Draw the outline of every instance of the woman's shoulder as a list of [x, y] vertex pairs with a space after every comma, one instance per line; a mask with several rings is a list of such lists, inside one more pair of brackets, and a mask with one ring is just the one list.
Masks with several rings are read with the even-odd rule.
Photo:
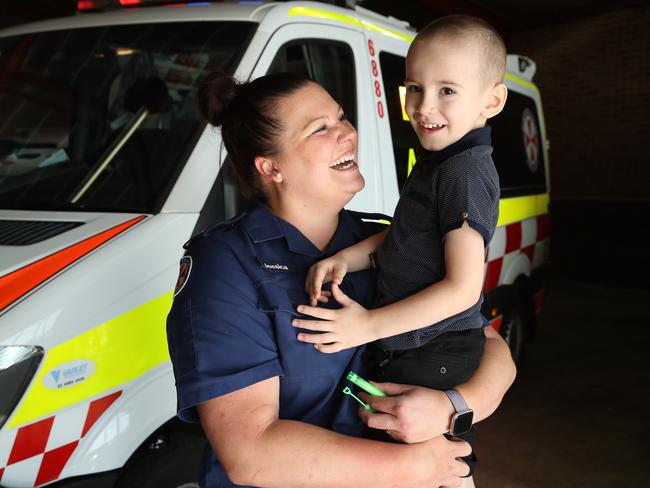
[[225, 281], [239, 281], [242, 287], [244, 281], [248, 282], [250, 268], [254, 266], [254, 258], [248, 250], [246, 233], [242, 231], [242, 223], [247, 217], [243, 214], [231, 219], [220, 223], [196, 234], [183, 245], [185, 251], [180, 263], [180, 273], [176, 288], [176, 295], [184, 288], [183, 296], [198, 295], [211, 295], [218, 292], [217, 284]]
[[386, 229], [390, 224], [393, 218], [383, 213], [378, 213], [364, 212], [346, 209], [344, 209], [341, 215], [345, 215], [345, 218], [350, 222], [353, 232], [363, 239]]
[[246, 213], [242, 213], [230, 219], [218, 223], [211, 227], [202, 230], [191, 237], [182, 247], [186, 250], [197, 250], [207, 246], [214, 246], [227, 245], [229, 242], [241, 239], [241, 233], [237, 231], [246, 217]]
[[247, 235], [243, 230], [242, 225], [246, 218], [246, 214], [241, 214], [231, 219], [221, 222], [194, 235], [183, 245], [185, 258], [189, 257], [195, 268], [199, 268], [204, 272], [209, 274], [216, 270], [226, 270], [234, 266], [238, 268], [244, 266], [249, 260], [246, 256], [247, 250], [251, 248], [247, 243]]

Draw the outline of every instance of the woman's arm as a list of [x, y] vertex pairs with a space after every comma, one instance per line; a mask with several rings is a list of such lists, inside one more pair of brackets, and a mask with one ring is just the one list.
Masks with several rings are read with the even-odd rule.
[[467, 466], [455, 458], [469, 454], [470, 448], [466, 443], [450, 441], [440, 436], [423, 443], [411, 445], [379, 442], [345, 436], [302, 422], [278, 419], [279, 378], [273, 377], [237, 391], [208, 401], [198, 406], [199, 416], [212, 447], [231, 481], [242, 485], [268, 487], [320, 487], [366, 486], [405, 487], [460, 486], [460, 476], [467, 474]]
[[[364, 422], [371, 427], [383, 430], [389, 430], [394, 438], [410, 443], [422, 441], [449, 431], [451, 418], [455, 411], [444, 392], [428, 388], [387, 383], [376, 384], [391, 397], [373, 397], [361, 392], [360, 397], [380, 412], [374, 414], [361, 408], [359, 413]], [[460, 391], [469, 407], [474, 410], [474, 423], [486, 418], [496, 410], [504, 395], [515, 379], [516, 369], [507, 345], [498, 333], [490, 326], [485, 329], [486, 341], [479, 368], [467, 382], [455, 388]]]

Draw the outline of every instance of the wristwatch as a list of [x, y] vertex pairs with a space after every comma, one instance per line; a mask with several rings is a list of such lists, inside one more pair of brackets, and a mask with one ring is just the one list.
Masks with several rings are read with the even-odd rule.
[[473, 410], [468, 407], [460, 392], [454, 389], [452, 389], [444, 392], [447, 396], [452, 404], [456, 412], [452, 417], [449, 434], [453, 436], [457, 436], [465, 433], [469, 431], [472, 425], [473, 419]]

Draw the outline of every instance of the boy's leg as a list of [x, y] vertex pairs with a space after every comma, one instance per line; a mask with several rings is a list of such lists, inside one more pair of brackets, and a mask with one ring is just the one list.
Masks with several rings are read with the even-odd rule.
[[[370, 372], [370, 379], [380, 382], [384, 381], [396, 383], [417, 385], [442, 390], [451, 389], [467, 381], [477, 369], [482, 355], [485, 339], [483, 329], [474, 329], [464, 331], [447, 333], [437, 337], [428, 343], [416, 349], [396, 351], [392, 354], [384, 353], [375, 345], [369, 346], [364, 357]], [[475, 431], [473, 427], [469, 432], [458, 437], [468, 442], [474, 448]], [[473, 453], [463, 459], [470, 467], [471, 472], [474, 471], [477, 456]], [[387, 440], [383, 432], [376, 432], [372, 437], [378, 440]]]
[[374, 344], [368, 346], [364, 359], [370, 371], [370, 379], [381, 382], [382, 381], [423, 386], [443, 390], [451, 389], [465, 382], [471, 377], [478, 367], [483, 353], [485, 338], [483, 329], [473, 329], [464, 331], [442, 334], [419, 348], [388, 353], [382, 351]]

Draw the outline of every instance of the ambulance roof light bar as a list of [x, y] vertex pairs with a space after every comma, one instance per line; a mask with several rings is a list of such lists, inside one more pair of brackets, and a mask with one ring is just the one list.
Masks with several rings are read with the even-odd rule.
[[77, 0], [77, 12], [90, 12], [102, 10], [109, 8], [114, 6], [114, 0]]
[[[184, 1], [174, 0], [77, 0], [77, 12], [95, 12], [105, 10], [109, 10], [121, 8], [134, 8], [150, 6], [205, 6], [214, 3], [222, 3], [224, 0], [188, 0]], [[250, 3], [252, 4], [265, 3], [260, 0], [255, 2], [248, 2], [242, 1], [238, 3]]]

